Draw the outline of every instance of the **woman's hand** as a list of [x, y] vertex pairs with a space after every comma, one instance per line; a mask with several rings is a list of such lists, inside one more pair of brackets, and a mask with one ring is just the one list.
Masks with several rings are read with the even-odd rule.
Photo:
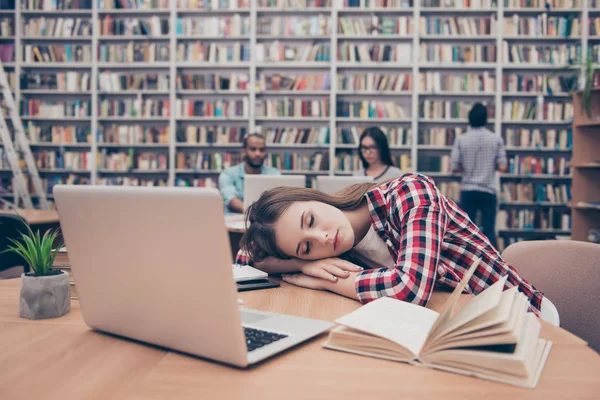
[[308, 276], [333, 282], [337, 282], [338, 278], [346, 279], [352, 272], [359, 272], [363, 270], [363, 268], [345, 260], [336, 257], [334, 258], [330, 258], [306, 262], [300, 269], [303, 274]]
[[357, 275], [361, 272], [353, 272], [346, 274], [348, 275], [347, 279], [340, 279], [333, 282], [332, 281], [307, 275], [304, 273], [299, 273], [288, 275], [283, 275], [282, 277], [285, 282], [298, 286], [316, 290], [327, 290], [344, 296], [353, 299], [357, 300], [358, 298], [355, 287], [355, 282]]

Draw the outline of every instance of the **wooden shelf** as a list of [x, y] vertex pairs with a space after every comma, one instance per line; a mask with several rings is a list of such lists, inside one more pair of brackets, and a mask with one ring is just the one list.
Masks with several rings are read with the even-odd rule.
[[600, 128], [600, 87], [592, 90], [591, 105], [591, 117], [582, 111], [582, 99], [581, 92], [575, 93], [572, 98], [574, 110], [573, 132], [572, 171], [572, 240], [586, 241], [591, 229], [600, 229], [600, 206], [589, 204], [600, 201], [600, 151], [600, 137], [594, 128]]

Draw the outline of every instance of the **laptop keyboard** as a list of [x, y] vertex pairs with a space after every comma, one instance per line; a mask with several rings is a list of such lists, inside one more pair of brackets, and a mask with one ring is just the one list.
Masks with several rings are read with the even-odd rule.
[[287, 335], [279, 334], [262, 330], [251, 328], [244, 327], [245, 333], [248, 352], [255, 350], [264, 346], [282, 339], [288, 337]]

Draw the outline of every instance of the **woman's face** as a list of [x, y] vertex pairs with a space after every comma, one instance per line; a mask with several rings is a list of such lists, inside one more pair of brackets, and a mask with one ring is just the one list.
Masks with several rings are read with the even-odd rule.
[[379, 150], [375, 141], [369, 136], [365, 136], [362, 140], [360, 144], [360, 150], [363, 156], [369, 165], [371, 165], [380, 161], [380, 155]]
[[309, 260], [314, 260], [338, 256], [353, 248], [355, 237], [354, 230], [345, 214], [337, 208], [321, 202], [310, 201], [308, 202], [293, 202], [274, 224], [277, 245], [287, 256]]

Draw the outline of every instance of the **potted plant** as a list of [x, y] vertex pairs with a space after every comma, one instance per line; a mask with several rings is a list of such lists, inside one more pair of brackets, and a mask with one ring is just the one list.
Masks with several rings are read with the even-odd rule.
[[70, 311], [70, 279], [67, 273], [53, 268], [54, 261], [59, 251], [65, 244], [53, 248], [60, 229], [48, 230], [41, 238], [39, 229], [35, 234], [26, 223], [27, 233], [21, 233], [21, 240], [8, 239], [14, 244], [4, 251], [14, 252], [20, 255], [29, 265], [31, 272], [23, 273], [21, 277], [20, 300], [20, 317], [36, 320], [37, 319], [56, 318], [66, 314]]
[[[592, 56], [590, 53], [586, 58], [581, 61], [575, 62], [561, 69], [556, 73], [567, 71], [570, 73], [567, 75], [574, 84], [569, 85], [571, 94], [575, 92], [580, 92], [581, 98], [581, 111], [586, 113], [587, 117], [591, 119], [592, 100], [593, 90], [600, 88], [600, 63], [595, 63]], [[583, 83], [580, 85], [577, 83], [579, 82]]]

